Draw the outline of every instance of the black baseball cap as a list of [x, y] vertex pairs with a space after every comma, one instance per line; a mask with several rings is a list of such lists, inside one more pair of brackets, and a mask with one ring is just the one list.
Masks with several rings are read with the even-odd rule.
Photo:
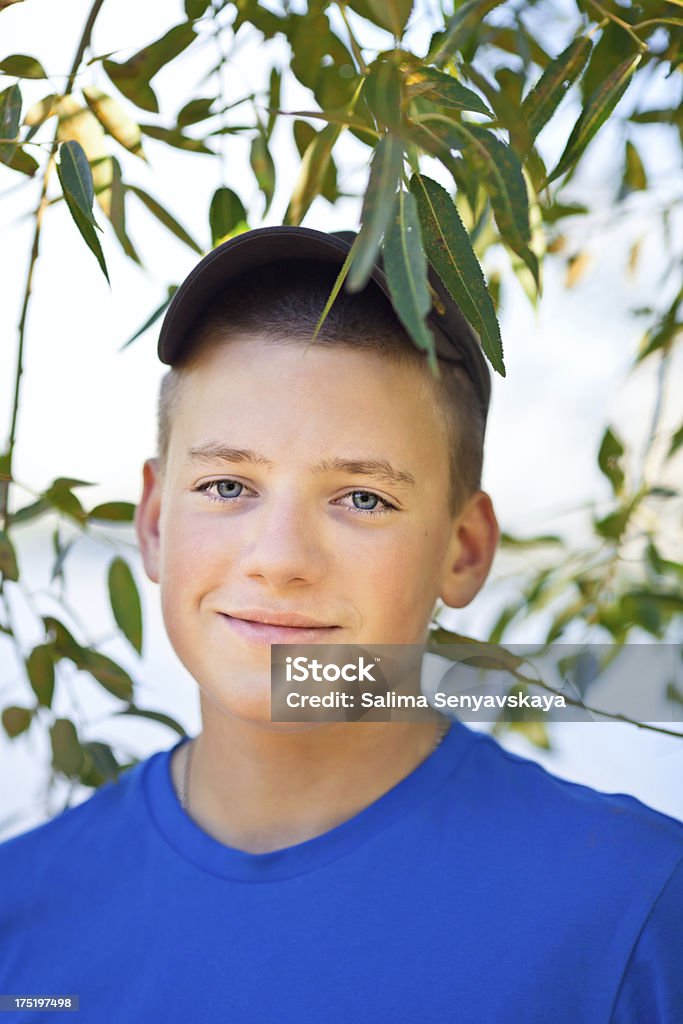
[[[175, 293], [163, 320], [158, 345], [158, 356], [163, 363], [173, 366], [185, 355], [200, 311], [206, 308], [233, 279], [273, 263], [309, 260], [327, 263], [341, 269], [356, 236], [352, 231], [328, 233], [303, 227], [275, 226], [246, 231], [220, 245], [207, 254], [191, 272]], [[435, 347], [439, 360], [462, 365], [472, 381], [486, 421], [491, 393], [490, 373], [478, 336], [431, 266], [429, 270], [430, 282], [438, 299], [438, 305], [433, 305], [427, 320], [435, 340]], [[369, 276], [391, 302], [391, 297], [380, 257]]]

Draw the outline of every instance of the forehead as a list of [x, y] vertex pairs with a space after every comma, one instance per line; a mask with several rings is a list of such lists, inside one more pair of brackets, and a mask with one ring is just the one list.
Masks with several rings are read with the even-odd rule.
[[239, 447], [253, 447], [291, 461], [300, 453], [308, 455], [314, 450], [323, 456], [407, 455], [415, 463], [435, 471], [448, 463], [446, 422], [426, 373], [418, 364], [395, 361], [376, 351], [305, 342], [276, 343], [257, 334], [237, 335], [223, 343], [206, 346], [194, 363], [183, 371], [171, 429], [171, 451], [186, 453], [189, 448], [216, 442]]

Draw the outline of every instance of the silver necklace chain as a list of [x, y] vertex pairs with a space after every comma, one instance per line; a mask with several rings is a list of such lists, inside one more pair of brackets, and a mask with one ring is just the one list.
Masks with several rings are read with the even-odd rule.
[[[181, 807], [187, 814], [189, 804], [188, 799], [192, 754], [194, 746], [194, 738], [187, 742], [179, 794]], [[440, 745], [449, 731], [451, 723], [450, 719], [445, 719], [440, 729], [435, 742], [428, 756], [431, 756]]]

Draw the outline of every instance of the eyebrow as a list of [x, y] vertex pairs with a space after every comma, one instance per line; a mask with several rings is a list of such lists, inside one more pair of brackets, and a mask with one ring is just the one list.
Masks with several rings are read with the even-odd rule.
[[[385, 458], [355, 459], [346, 459], [335, 457], [316, 461], [312, 468], [315, 474], [343, 472], [353, 475], [371, 476], [392, 485], [400, 485], [415, 486], [415, 477], [406, 470], [395, 468]], [[234, 448], [219, 442], [211, 442], [197, 446], [193, 446], [187, 449], [187, 455], [192, 461], [213, 464], [217, 462], [244, 463], [262, 466], [270, 469], [274, 468], [274, 463], [264, 455], [252, 449]]]

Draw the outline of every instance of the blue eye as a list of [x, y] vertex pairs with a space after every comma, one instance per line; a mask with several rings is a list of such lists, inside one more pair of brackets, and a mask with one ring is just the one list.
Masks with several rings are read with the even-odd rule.
[[228, 479], [215, 481], [215, 486], [217, 494], [222, 498], [231, 498], [238, 497], [241, 492], [243, 485], [237, 481]]
[[386, 500], [371, 492], [360, 490], [356, 490], [348, 493], [342, 497], [347, 498], [351, 497], [353, 505], [348, 507], [351, 512], [364, 515], [367, 517], [373, 516], [374, 517], [380, 516], [392, 511], [397, 511], [396, 507]]
[[[380, 501], [379, 497], [371, 492], [356, 491], [351, 494], [355, 507], [363, 511], [374, 511]], [[375, 503], [371, 505], [359, 504], [356, 503], [356, 498], [363, 502], [369, 501]]]

